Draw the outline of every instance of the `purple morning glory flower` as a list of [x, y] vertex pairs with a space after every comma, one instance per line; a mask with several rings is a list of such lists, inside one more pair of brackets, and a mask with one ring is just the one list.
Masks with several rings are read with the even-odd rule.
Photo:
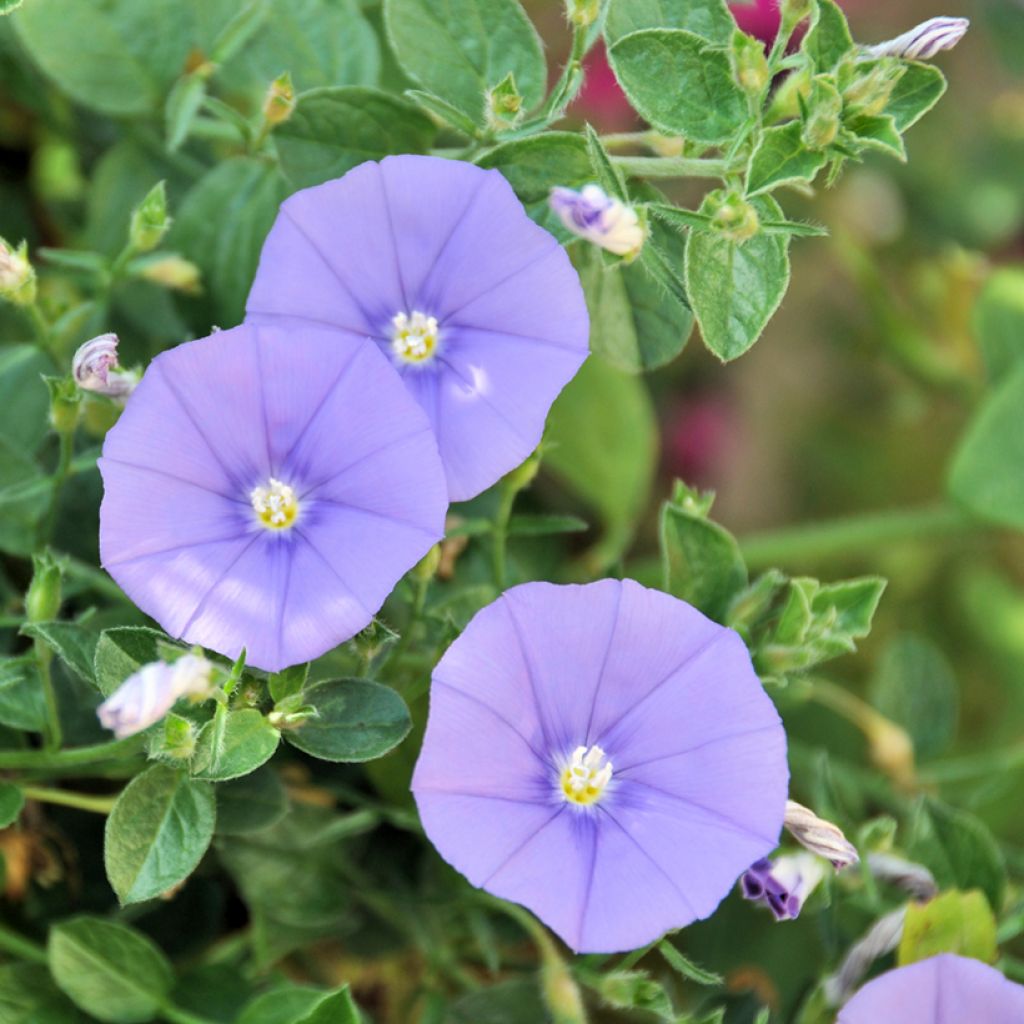
[[745, 899], [765, 905], [772, 913], [776, 921], [795, 920], [799, 915], [804, 903], [824, 877], [825, 873], [824, 861], [812, 854], [802, 852], [778, 857], [774, 862], [765, 858], [760, 859], [744, 872], [740, 880], [740, 888]]
[[426, 832], [443, 857], [477, 886], [530, 908], [578, 952], [610, 952], [639, 947], [665, 932], [709, 915], [748, 865], [775, 848], [782, 824], [788, 784], [785, 735], [775, 708], [762, 689], [741, 639], [680, 600], [630, 581], [607, 580], [581, 587], [531, 583], [513, 588], [477, 614], [434, 670], [428, 726], [412, 786]]
[[452, 501], [473, 497], [523, 461], [539, 444], [548, 409], [587, 356], [589, 321], [578, 277], [563, 249], [551, 235], [531, 221], [501, 173], [456, 161], [420, 156], [395, 156], [357, 166], [342, 178], [296, 193], [286, 201], [267, 239], [247, 306], [247, 320], [261, 324], [300, 320], [332, 328], [340, 339], [372, 339], [388, 358], [429, 417], [438, 441]]
[[172, 635], [235, 658], [244, 646], [249, 664], [272, 672], [316, 657], [363, 629], [395, 584], [441, 537], [447, 501], [443, 471], [429, 424], [377, 350], [328, 330], [294, 325], [289, 329], [243, 326], [174, 348], [154, 359], [105, 442], [100, 467], [106, 489], [100, 513], [101, 562], [134, 602]]
[[1010, 982], [997, 970], [979, 961], [950, 954], [943, 954], [888, 972], [868, 983], [846, 1005], [839, 1014], [837, 1024], [879, 1024], [890, 1021], [905, 1024], [1019, 1024], [1024, 1020], [1024, 986]]

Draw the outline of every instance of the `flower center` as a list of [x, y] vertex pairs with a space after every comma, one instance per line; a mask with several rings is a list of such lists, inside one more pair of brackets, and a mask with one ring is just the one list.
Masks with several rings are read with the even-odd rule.
[[597, 802], [602, 796], [612, 776], [613, 767], [601, 747], [595, 745], [589, 748], [580, 746], [575, 749], [561, 775], [560, 782], [561, 791], [565, 800], [584, 806]]
[[399, 313], [393, 317], [392, 349], [396, 357], [402, 362], [413, 364], [423, 364], [434, 357], [438, 342], [438, 323], [436, 318], [414, 310], [411, 315]]
[[249, 493], [252, 506], [263, 526], [273, 530], [282, 530], [291, 527], [297, 518], [299, 507], [298, 501], [293, 488], [272, 477], [265, 486], [257, 486]]

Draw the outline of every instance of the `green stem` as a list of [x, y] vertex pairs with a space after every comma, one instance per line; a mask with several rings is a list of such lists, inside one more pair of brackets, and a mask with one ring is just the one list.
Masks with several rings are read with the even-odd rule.
[[0, 770], [29, 770], [36, 771], [48, 769], [58, 770], [65, 767], [72, 767], [123, 758], [140, 752], [144, 743], [144, 737], [136, 735], [111, 742], [61, 750], [50, 751], [34, 749], [28, 750], [0, 750]]
[[921, 781], [928, 784], [942, 784], [958, 782], [979, 778], [991, 777], [1019, 769], [1024, 763], [1024, 744], [989, 752], [984, 752], [936, 762], [921, 768], [918, 773]]
[[117, 798], [113, 797], [88, 795], [64, 790], [28, 786], [21, 789], [27, 798], [47, 803], [75, 808], [102, 814], [109, 814], [113, 808]]
[[45, 964], [49, 961], [45, 949], [40, 945], [28, 939], [4, 925], [0, 924], [0, 949], [14, 956], [27, 961]]
[[702, 178], [723, 179], [729, 170], [725, 160], [713, 158], [660, 157], [614, 156], [609, 159], [626, 175], [653, 178]]
[[44, 744], [47, 751], [58, 752], [63, 738], [59, 715], [59, 709], [50, 668], [52, 659], [52, 654], [43, 641], [37, 638], [34, 645], [43, 695], [46, 717], [44, 735]]
[[507, 551], [508, 529], [511, 515], [518, 489], [506, 484], [499, 491], [499, 505], [495, 516], [492, 534], [492, 558], [494, 582], [499, 593], [505, 590], [507, 570]]
[[71, 473], [73, 456], [74, 440], [74, 431], [61, 431], [59, 435], [60, 446], [58, 464], [53, 475], [51, 491], [47, 513], [44, 520], [43, 535], [44, 540], [51, 539], [55, 528], [59, 502], [60, 493], [65, 482]]
[[949, 505], [938, 504], [923, 507], [861, 515], [817, 523], [808, 523], [776, 531], [769, 531], [741, 538], [740, 545], [748, 565], [760, 568], [793, 563], [804, 564], [825, 559], [870, 553], [879, 547], [972, 532], [981, 528], [981, 524], [963, 512]]

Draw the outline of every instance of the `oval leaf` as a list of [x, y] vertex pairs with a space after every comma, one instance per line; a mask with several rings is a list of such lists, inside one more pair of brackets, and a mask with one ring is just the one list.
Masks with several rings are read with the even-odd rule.
[[241, 777], [254, 771], [267, 761], [276, 751], [281, 735], [258, 710], [250, 708], [229, 712], [223, 705], [219, 705], [213, 719], [204, 725], [199, 734], [191, 768], [193, 778], [211, 781], [224, 781]]

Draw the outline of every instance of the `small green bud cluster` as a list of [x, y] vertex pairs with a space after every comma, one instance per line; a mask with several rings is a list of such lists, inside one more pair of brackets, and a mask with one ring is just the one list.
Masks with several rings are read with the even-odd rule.
[[168, 214], [165, 184], [162, 180], [154, 186], [138, 206], [133, 210], [130, 225], [130, 242], [135, 251], [141, 253], [150, 252], [158, 246], [171, 226], [171, 219]]
[[295, 91], [289, 72], [285, 72], [271, 82], [264, 99], [262, 111], [265, 123], [271, 127], [284, 123], [291, 117], [294, 111], [296, 102]]
[[516, 127], [523, 117], [523, 100], [516, 86], [513, 74], [510, 72], [496, 85], [487, 91], [485, 113], [488, 125], [493, 130], [506, 130]]
[[760, 221], [757, 213], [753, 206], [745, 200], [740, 192], [735, 190], [728, 191], [720, 190], [707, 196], [707, 208], [711, 218], [711, 228], [737, 244], [742, 244], [757, 234], [760, 228]]
[[21, 306], [31, 306], [36, 300], [36, 275], [27, 255], [27, 244], [24, 240], [16, 249], [12, 249], [6, 241], [0, 238], [0, 296], [13, 304]]
[[733, 34], [730, 51], [730, 59], [734, 79], [743, 91], [752, 98], [759, 98], [771, 79], [767, 57], [760, 41], [737, 29]]

